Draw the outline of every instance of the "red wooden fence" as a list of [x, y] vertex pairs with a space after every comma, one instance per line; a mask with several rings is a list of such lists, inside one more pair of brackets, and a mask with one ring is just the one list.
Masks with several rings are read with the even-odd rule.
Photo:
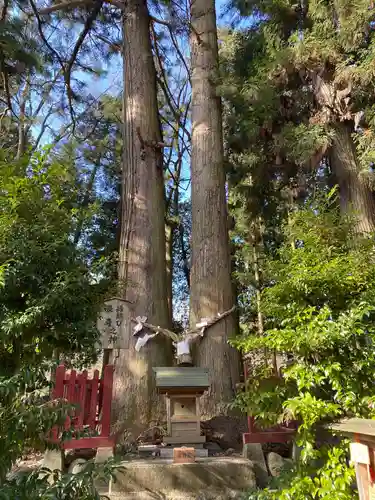
[[[290, 441], [294, 438], [296, 431], [296, 422], [291, 422], [287, 425], [280, 425], [265, 429], [260, 429], [256, 427], [255, 418], [251, 416], [247, 416], [248, 424], [248, 432], [243, 434], [243, 444], [254, 443], [282, 443]], [[244, 362], [244, 369], [245, 383], [248, 377], [248, 372], [246, 362]]]
[[[52, 441], [60, 444], [63, 449], [114, 447], [114, 437], [110, 436], [111, 411], [113, 379], [113, 366], [109, 365], [104, 367], [102, 378], [99, 378], [99, 371], [95, 370], [92, 380], [88, 378], [87, 369], [80, 374], [73, 370], [67, 373], [64, 365], [60, 365], [56, 368], [55, 386], [52, 393], [52, 399], [63, 399], [69, 404], [77, 406], [66, 419], [63, 429], [56, 427], [52, 430]], [[67, 440], [61, 441], [62, 431], [69, 431], [75, 433], [89, 433], [90, 436], [77, 437]]]

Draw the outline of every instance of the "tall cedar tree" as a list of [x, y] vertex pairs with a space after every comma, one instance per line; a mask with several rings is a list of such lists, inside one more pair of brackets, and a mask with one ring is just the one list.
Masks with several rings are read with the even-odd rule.
[[[146, 316], [151, 324], [169, 327], [167, 291], [165, 230], [164, 220], [165, 214], [162, 138], [158, 112], [156, 74], [149, 31], [150, 19], [146, 0], [132, 0], [124, 3], [123, 28], [124, 87], [123, 99], [124, 115], [124, 146], [122, 194], [121, 229], [118, 272], [120, 284], [125, 286], [122, 292], [124, 298], [131, 302], [134, 316]], [[169, 365], [171, 358], [171, 348], [162, 335], [156, 338], [137, 353], [134, 348], [136, 339], [132, 336], [124, 340], [124, 347], [115, 359], [115, 374], [114, 395], [117, 418], [119, 422], [142, 427], [159, 418], [160, 403], [154, 387], [152, 367]]]
[[[255, 16], [259, 21], [249, 30], [263, 36], [263, 57], [258, 62], [255, 73], [248, 78], [246, 89], [247, 96], [252, 92], [252, 103], [257, 102], [258, 109], [263, 115], [263, 135], [271, 134], [274, 149], [280, 162], [295, 161], [305, 168], [310, 166], [317, 167], [324, 157], [329, 164], [333, 175], [340, 188], [340, 201], [343, 212], [354, 211], [357, 216], [357, 230], [370, 233], [375, 227], [375, 200], [372, 188], [371, 153], [374, 137], [372, 130], [373, 118], [373, 67], [371, 63], [374, 46], [374, 36], [371, 27], [374, 13], [366, 0], [361, 0], [355, 4], [346, 0], [321, 2], [313, 1], [300, 3], [253, 0], [245, 3], [238, 0], [236, 4], [242, 14]], [[275, 107], [275, 95], [281, 105], [278, 111]], [[273, 118], [264, 111], [272, 107]], [[279, 125], [275, 131], [275, 118]]]
[[[202, 318], [214, 316], [232, 307], [234, 298], [232, 289], [226, 194], [226, 179], [224, 165], [221, 100], [216, 91], [216, 85], [218, 66], [218, 50], [215, 5], [213, 0], [197, 0], [191, 3], [191, 34], [190, 38], [192, 82], [192, 151], [191, 164], [192, 186], [191, 200], [192, 206], [191, 271], [190, 320], [194, 326]], [[211, 388], [202, 405], [202, 414], [208, 418], [222, 412], [225, 404], [232, 400], [236, 385], [239, 381], [239, 356], [228, 343], [228, 338], [234, 335], [236, 327], [233, 314], [209, 329], [196, 351], [197, 366], [209, 368]]]
[[[169, 326], [166, 286], [165, 235], [164, 221], [165, 209], [163, 178], [163, 156], [161, 130], [158, 115], [156, 76], [149, 30], [150, 18], [146, 1], [136, 0], [116, 4], [121, 13], [123, 32], [121, 43], [124, 67], [123, 116], [123, 152], [118, 276], [119, 280], [118, 294], [131, 303], [133, 316], [146, 316], [149, 322], [162, 326]], [[115, 366], [114, 385], [114, 410], [115, 430], [120, 432], [125, 426], [135, 432], [159, 417], [159, 401], [154, 390], [152, 367], [169, 364], [172, 350], [162, 336], [149, 344], [139, 354], [134, 350], [135, 338], [130, 333], [126, 338], [118, 339], [121, 347], [111, 358]], [[71, 55], [63, 57], [69, 61], [63, 65], [70, 109], [74, 118], [73, 104], [77, 105], [77, 93], [71, 86], [71, 73], [76, 64], [87, 65], [77, 56], [96, 52], [91, 39], [108, 41], [107, 22], [111, 22], [114, 30], [118, 12], [105, 2], [62, 3], [37, 10], [34, 3], [30, 0], [30, 4], [37, 20], [56, 11], [58, 16], [80, 22], [84, 24]], [[115, 45], [110, 43], [110, 50]], [[55, 49], [54, 54], [59, 57]]]

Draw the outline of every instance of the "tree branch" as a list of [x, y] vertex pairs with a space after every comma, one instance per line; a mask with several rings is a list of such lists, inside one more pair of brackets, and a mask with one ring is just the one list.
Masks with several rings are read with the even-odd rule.
[[[91, 5], [95, 3], [93, 0], [72, 0], [68, 2], [62, 2], [39, 10], [39, 15], [46, 15], [57, 11], [66, 10], [70, 10], [75, 8], [80, 7]], [[124, 11], [124, 5], [118, 0], [104, 0], [108, 3]]]
[[[91, 29], [101, 9], [103, 4], [103, 0], [98, 0], [93, 4], [94, 8], [87, 18], [85, 22], [83, 30], [80, 34], [73, 50], [73, 52], [65, 70], [64, 74], [68, 97], [70, 112], [73, 119], [74, 116], [74, 112], [72, 103], [72, 99], [74, 95], [71, 86], [71, 71], [80, 50], [82, 46], [87, 35]], [[75, 127], [73, 126], [73, 132]]]
[[171, 26], [169, 22], [159, 19], [151, 15], [150, 16], [150, 20], [155, 23], [163, 25], [169, 28]]
[[34, 2], [34, 0], [29, 0], [32, 9], [34, 14], [36, 17], [37, 21], [38, 31], [42, 39], [42, 40], [46, 46], [56, 58], [63, 72], [64, 72], [64, 64], [62, 60], [57, 52], [49, 43], [44, 34], [42, 24], [39, 13], [36, 6]]
[[46, 129], [47, 121], [54, 111], [54, 106], [52, 105], [49, 110], [46, 114], [41, 124], [40, 131], [34, 143], [32, 150], [33, 152], [37, 149]]
[[72, 0], [69, 2], [62, 2], [43, 9], [40, 9], [38, 12], [39, 15], [46, 15], [57, 11], [64, 10], [69, 10], [73, 9], [77, 7], [80, 7], [94, 3], [93, 0]]

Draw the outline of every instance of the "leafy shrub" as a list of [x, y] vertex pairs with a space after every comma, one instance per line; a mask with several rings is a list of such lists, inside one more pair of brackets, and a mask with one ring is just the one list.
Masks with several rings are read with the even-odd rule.
[[108, 480], [114, 477], [115, 464], [110, 461], [102, 465], [94, 464], [92, 461], [87, 463], [81, 471], [75, 474], [62, 474], [57, 471], [52, 472], [45, 469], [41, 469], [14, 479], [5, 481], [0, 487], [0, 500], [96, 500], [109, 498], [105, 495], [98, 494], [95, 484], [95, 480]]
[[16, 161], [0, 149], [0, 408], [0, 497], [9, 500], [34, 499], [72, 499], [93, 500], [99, 498], [94, 487], [94, 478], [98, 472], [92, 465], [78, 475], [59, 475], [53, 485], [49, 483], [47, 474], [39, 471], [15, 480], [9, 480], [9, 473], [26, 448], [43, 448], [48, 433], [53, 426], [63, 422], [69, 408], [61, 402], [49, 402], [50, 383], [47, 376], [54, 368], [59, 353], [63, 352], [65, 359], [79, 366], [95, 360], [98, 335], [96, 327], [97, 312], [108, 283], [103, 279], [92, 257], [88, 256], [84, 246], [75, 244], [75, 233], [95, 216], [96, 207], [92, 205], [79, 208], [75, 175], [70, 166], [61, 164], [46, 151]]
[[[275, 351], [289, 360], [282, 368], [282, 378], [270, 376], [269, 368], [261, 368], [249, 381], [245, 392], [239, 395], [236, 404], [265, 425], [294, 420], [300, 423], [296, 442], [302, 447], [301, 461], [288, 483], [280, 483], [278, 493], [262, 492], [255, 498], [306, 499], [355, 499], [351, 486], [354, 475], [353, 470], [347, 465], [345, 444], [325, 449], [317, 447], [316, 439], [325, 425], [344, 417], [361, 417], [370, 418], [374, 416], [375, 388], [372, 377], [375, 370], [375, 252], [373, 241], [354, 234], [352, 220], [341, 220], [338, 209], [327, 200], [296, 211], [284, 229], [284, 242], [275, 258], [267, 259], [265, 269], [265, 286], [262, 292], [262, 309], [265, 319], [265, 331], [263, 337], [244, 327], [244, 336], [238, 344], [245, 352], [262, 350]], [[324, 465], [318, 468], [317, 460]]]

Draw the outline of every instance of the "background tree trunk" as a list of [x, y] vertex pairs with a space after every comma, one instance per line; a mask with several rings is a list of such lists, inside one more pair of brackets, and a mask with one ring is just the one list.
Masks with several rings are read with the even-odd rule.
[[[214, 81], [218, 64], [218, 52], [215, 5], [212, 0], [195, 0], [191, 5], [191, 20], [192, 26], [190, 39], [191, 49], [192, 93], [192, 256], [191, 278], [190, 319], [192, 326], [203, 317], [211, 317], [232, 307], [233, 301], [225, 187], [225, 175], [223, 161], [223, 145], [221, 100], [217, 95]], [[235, 320], [233, 314], [209, 329], [195, 351], [197, 366], [209, 368], [211, 388], [209, 393], [202, 402], [202, 415], [207, 418], [224, 412], [226, 403], [233, 399], [236, 385], [239, 381], [239, 353], [228, 345], [227, 339], [235, 333]]]
[[167, 296], [168, 308], [169, 320], [172, 325], [173, 311], [173, 257], [173, 228], [171, 223], [167, 221], [165, 225], [166, 243], [166, 258], [167, 290]]
[[[123, 29], [124, 81], [124, 145], [120, 247], [119, 254], [119, 278], [121, 295], [132, 303], [133, 316], [147, 316], [149, 323], [169, 327], [167, 295], [165, 227], [164, 221], [165, 209], [162, 150], [156, 144], [161, 142], [161, 136], [157, 103], [156, 76], [149, 33], [149, 14], [145, 0], [130, 0], [124, 3], [125, 8]], [[128, 338], [123, 339], [124, 347], [115, 352], [114, 411], [117, 429], [127, 427], [135, 434], [154, 421], [160, 420], [163, 411], [160, 398], [156, 395], [152, 367], [169, 365], [171, 358], [171, 346], [162, 334], [155, 338], [137, 353], [134, 348], [135, 338], [128, 331]]]
[[331, 150], [331, 166], [338, 183], [340, 192], [340, 202], [342, 213], [353, 213], [357, 219], [356, 227], [359, 232], [364, 233], [369, 233], [375, 230], [375, 199], [374, 194], [367, 180], [360, 173], [360, 167], [356, 153], [355, 146], [351, 134], [353, 133], [351, 122], [342, 122], [334, 125], [335, 134]]

